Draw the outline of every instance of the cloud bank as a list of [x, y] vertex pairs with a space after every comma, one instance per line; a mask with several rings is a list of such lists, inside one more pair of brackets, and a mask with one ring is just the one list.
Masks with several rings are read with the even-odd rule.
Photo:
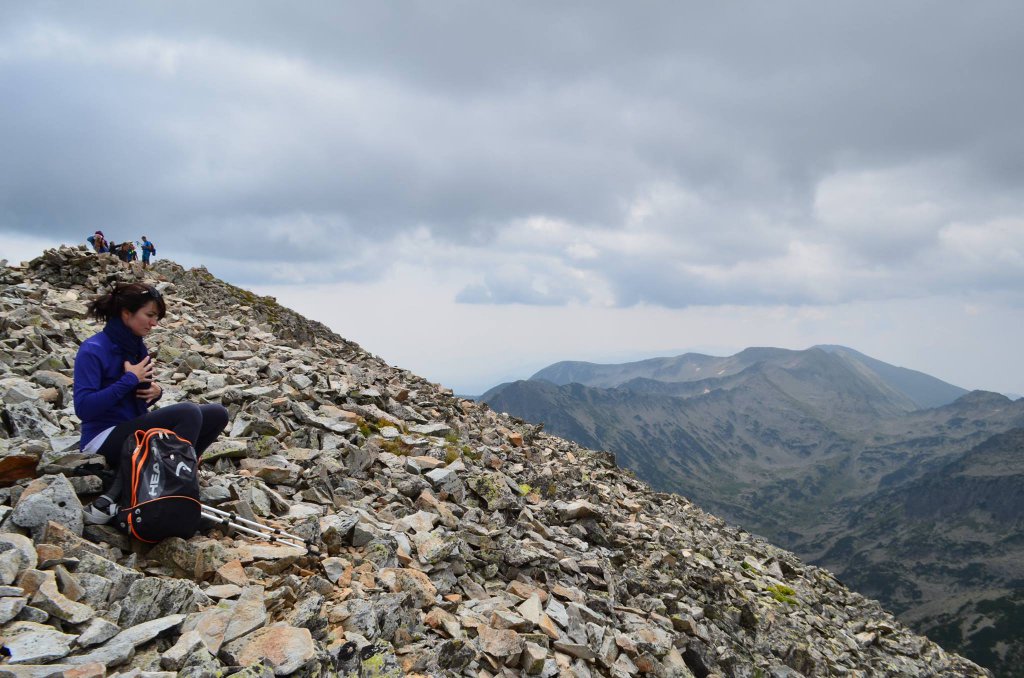
[[809, 305], [966, 294], [1000, 294], [1019, 306], [1024, 282], [1024, 138], [1018, 66], [1024, 59], [1024, 6], [1009, 2], [976, 6], [911, 2], [894, 7], [850, 2], [728, 6], [682, 3], [598, 8], [591, 3], [412, 3], [398, 7], [351, 3], [272, 4], [183, 2], [170, 7], [113, 2], [81, 6], [45, 3], [0, 8], [0, 228], [11, 237], [49, 236], [76, 243], [98, 227], [120, 240], [149, 234], [169, 256], [217, 261], [217, 273], [239, 284], [365, 282], [383, 279], [397, 265], [427, 266], [456, 281], [458, 303], [617, 306]]

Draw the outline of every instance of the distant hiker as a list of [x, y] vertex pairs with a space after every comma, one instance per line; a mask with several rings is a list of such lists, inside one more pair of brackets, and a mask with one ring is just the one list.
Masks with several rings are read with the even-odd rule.
[[[162, 294], [154, 287], [141, 283], [117, 284], [111, 292], [94, 300], [88, 307], [90, 315], [106, 323], [103, 330], [83, 342], [78, 351], [74, 366], [74, 407], [82, 428], [80, 447], [82, 452], [103, 454], [110, 469], [119, 466], [123, 442], [138, 430], [161, 428], [169, 429], [192, 444], [198, 457], [212, 443], [228, 423], [228, 411], [219, 404], [178, 403], [150, 411], [150, 407], [162, 397], [162, 388], [154, 379], [154, 366], [143, 340], [165, 315], [166, 307]], [[117, 493], [112, 491], [93, 502], [86, 510], [86, 522], [105, 523], [117, 514]]]
[[127, 263], [129, 263], [137, 259], [137, 254], [134, 245], [131, 241], [124, 241], [119, 247], [118, 255], [121, 260]]
[[112, 244], [110, 247], [110, 252], [116, 256], [122, 261], [128, 263], [135, 259], [135, 252], [133, 244], [129, 241], [118, 244]]
[[97, 230], [94, 234], [88, 237], [87, 240], [93, 248], [96, 253], [104, 253], [109, 252], [109, 248], [102, 231]]
[[142, 261], [144, 269], [149, 267], [150, 256], [156, 256], [156, 249], [152, 242], [147, 239], [147, 236], [144, 235], [141, 237], [142, 241], [141, 247], [142, 253]]

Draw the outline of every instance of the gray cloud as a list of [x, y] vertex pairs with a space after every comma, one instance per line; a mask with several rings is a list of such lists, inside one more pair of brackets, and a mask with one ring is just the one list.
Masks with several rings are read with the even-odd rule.
[[[210, 257], [237, 282], [363, 280], [382, 275], [401, 256], [419, 258], [457, 247], [463, 303], [567, 304], [571, 302], [629, 304], [802, 303], [1020, 287], [1023, 210], [1018, 188], [1024, 175], [1023, 95], [1016, 71], [1024, 56], [1024, 6], [1007, 2], [980, 7], [912, 2], [895, 7], [860, 3], [727, 5], [667, 3], [597, 8], [590, 3], [514, 3], [313, 4], [177, 3], [173, 6], [127, 3], [5, 5], [0, 11], [0, 144], [0, 230], [77, 241], [96, 228], [133, 239], [145, 232], [170, 251]], [[997, 271], [957, 251], [994, 243], [1003, 257]], [[521, 225], [539, 217], [565, 226], [542, 237]], [[402, 244], [426, 231], [435, 249], [410, 253]], [[495, 251], [507, 259], [505, 269], [493, 269]]]
[[549, 266], [500, 265], [487, 271], [483, 277], [483, 282], [469, 284], [456, 294], [456, 303], [483, 304], [522, 304], [544, 306], [560, 306], [573, 301], [588, 301], [590, 296], [581, 281], [572, 277], [571, 272], [557, 266], [553, 267]]

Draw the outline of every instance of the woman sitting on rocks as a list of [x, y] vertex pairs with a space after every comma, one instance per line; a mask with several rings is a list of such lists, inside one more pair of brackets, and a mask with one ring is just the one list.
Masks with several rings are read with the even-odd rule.
[[[154, 365], [143, 340], [166, 314], [166, 306], [162, 294], [154, 287], [140, 283], [117, 284], [112, 291], [89, 304], [89, 313], [106, 324], [103, 330], [81, 343], [74, 365], [74, 406], [81, 423], [82, 432], [80, 447], [83, 452], [103, 454], [109, 468], [117, 470], [123, 443], [138, 430], [166, 428], [192, 443], [198, 458], [226, 427], [228, 420], [227, 410], [218, 404], [179, 403], [148, 411], [162, 397], [162, 387], [153, 379]], [[117, 514], [116, 492], [110, 491], [115, 496], [101, 495], [86, 511], [86, 522], [105, 523]]]

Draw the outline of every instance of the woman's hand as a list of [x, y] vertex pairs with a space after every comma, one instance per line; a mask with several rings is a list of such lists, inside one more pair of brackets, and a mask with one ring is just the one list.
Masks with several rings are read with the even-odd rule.
[[152, 381], [154, 366], [150, 356], [148, 355], [136, 364], [132, 364], [128, 361], [124, 361], [124, 366], [125, 372], [131, 372], [137, 377], [140, 383]]
[[144, 399], [147, 403], [154, 401], [159, 398], [162, 393], [162, 389], [158, 383], [154, 382], [150, 382], [148, 388], [141, 388], [136, 390], [137, 397]]

